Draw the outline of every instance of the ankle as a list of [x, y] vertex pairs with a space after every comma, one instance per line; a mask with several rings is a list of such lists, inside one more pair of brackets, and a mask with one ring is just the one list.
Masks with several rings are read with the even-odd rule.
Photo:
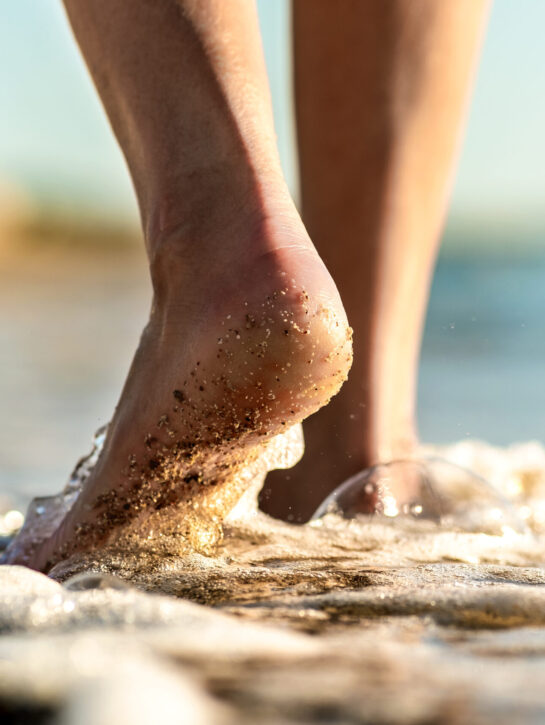
[[278, 161], [272, 158], [255, 163], [249, 158], [239, 158], [235, 156], [222, 161], [205, 164], [192, 170], [183, 170], [149, 183], [145, 199], [141, 201], [143, 226], [148, 251], [152, 257], [164, 240], [168, 240], [174, 235], [191, 245], [210, 238], [215, 239], [228, 233], [240, 232], [248, 222], [271, 214], [271, 208], [290, 197]]
[[385, 463], [397, 460], [413, 459], [418, 448], [418, 438], [416, 434], [414, 426], [405, 423], [403, 426], [392, 426], [385, 434], [378, 436], [374, 436], [371, 429], [366, 437], [366, 458], [369, 462], [368, 465], [375, 465], [381, 463]]
[[362, 402], [358, 403], [354, 389], [352, 375], [340, 393], [327, 408], [305, 421], [305, 437], [308, 449], [312, 448], [314, 455], [331, 459], [336, 467], [343, 469], [343, 475], [347, 477], [371, 466], [394, 460], [412, 458], [418, 449], [418, 438], [415, 425], [410, 421], [392, 423], [379, 429], [369, 410], [369, 405]]
[[168, 301], [171, 292], [179, 299], [181, 284], [193, 289], [201, 283], [210, 291], [213, 285], [251, 285], [251, 280], [259, 269], [273, 278], [276, 272], [298, 278], [298, 268], [304, 268], [304, 264], [294, 264], [295, 258], [303, 256], [308, 260], [309, 254], [318, 258], [288, 192], [276, 189], [272, 194], [248, 196], [227, 210], [222, 200], [211, 207], [209, 217], [203, 220], [198, 214], [185, 217], [173, 208], [159, 230], [147, 240], [151, 278], [156, 298]]

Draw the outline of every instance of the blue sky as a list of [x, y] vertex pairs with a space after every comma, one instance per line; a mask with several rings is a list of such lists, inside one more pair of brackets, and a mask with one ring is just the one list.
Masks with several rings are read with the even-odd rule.
[[[110, 215], [135, 215], [135, 205], [126, 169], [72, 38], [59, 0], [5, 0], [2, 5], [3, 18], [0, 27], [0, 181], [17, 187], [43, 201]], [[545, 44], [542, 37], [545, 26], [545, 4], [544, 0], [495, 0], [470, 113], [468, 129], [456, 181], [451, 211], [459, 217], [481, 221], [504, 219], [521, 220], [545, 229]], [[291, 104], [289, 100], [288, 17], [286, 0], [259, 0], [259, 8], [267, 62], [270, 75], [279, 145], [286, 173], [293, 189], [295, 176], [292, 143]]]

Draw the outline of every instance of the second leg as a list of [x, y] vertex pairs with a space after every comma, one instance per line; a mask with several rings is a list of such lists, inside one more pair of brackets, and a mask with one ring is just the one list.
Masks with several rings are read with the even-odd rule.
[[415, 397], [419, 350], [431, 274], [446, 207], [462, 123], [488, 3], [484, 0], [413, 0], [410, 4], [401, 0], [344, 0], [335, 4], [326, 0], [294, 0], [295, 84], [303, 218], [319, 252], [337, 284], [354, 334], [354, 363], [347, 383], [330, 405], [309, 418], [305, 425], [306, 455], [296, 469], [270, 475], [262, 506], [271, 514], [304, 521], [326, 495], [348, 477], [371, 465], [413, 455], [416, 446]]

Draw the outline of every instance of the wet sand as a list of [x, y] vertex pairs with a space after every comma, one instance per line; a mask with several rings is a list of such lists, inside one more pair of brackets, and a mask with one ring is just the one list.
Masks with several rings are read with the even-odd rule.
[[159, 719], [212, 723], [537, 723], [545, 719], [545, 520], [545, 450], [534, 444], [503, 450], [465, 442], [439, 453], [488, 477], [499, 494], [507, 498], [526, 527], [518, 533], [502, 525], [495, 534], [463, 531], [427, 521], [384, 519], [347, 521], [332, 515], [303, 527], [275, 522], [251, 508], [250, 496], [225, 523], [223, 543], [213, 556], [158, 554], [144, 542], [131, 551], [104, 551], [100, 556], [83, 554], [55, 567], [50, 578], [18, 567], [0, 567], [0, 709], [11, 718], [51, 718], [52, 722], [110, 723], [129, 716], [132, 723], [155, 723]]

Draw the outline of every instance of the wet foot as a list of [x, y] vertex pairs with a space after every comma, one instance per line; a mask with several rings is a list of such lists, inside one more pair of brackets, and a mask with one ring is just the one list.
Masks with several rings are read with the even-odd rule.
[[188, 246], [180, 230], [171, 231], [152, 259], [153, 307], [107, 435], [104, 449], [81, 494], [53, 536], [39, 546], [18, 553], [10, 563], [21, 563], [43, 571], [76, 552], [92, 550], [131, 535], [152, 537], [167, 510], [170, 529], [185, 545], [206, 551], [212, 539], [198, 521], [219, 522], [234, 505], [248, 483], [248, 470], [271, 438], [322, 407], [340, 389], [351, 363], [350, 332], [336, 288], [308, 238], [291, 202], [285, 202], [280, 215], [219, 230], [216, 239]]

